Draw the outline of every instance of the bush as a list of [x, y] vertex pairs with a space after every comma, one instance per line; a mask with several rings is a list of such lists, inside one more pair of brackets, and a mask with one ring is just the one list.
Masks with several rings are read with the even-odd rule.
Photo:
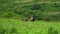
[[42, 17], [40, 16], [35, 16], [35, 20], [42, 20]]
[[60, 20], [60, 14], [49, 14], [47, 15], [42, 15], [42, 20], [48, 21], [52, 21], [53, 19], [53, 21], [58, 20], [56, 21]]
[[54, 3], [54, 7], [60, 7], [60, 4], [58, 3]]
[[41, 10], [41, 8], [42, 8], [40, 4], [35, 4], [31, 6], [31, 10]]
[[2, 16], [5, 18], [12, 18], [14, 16], [13, 13], [7, 13]]

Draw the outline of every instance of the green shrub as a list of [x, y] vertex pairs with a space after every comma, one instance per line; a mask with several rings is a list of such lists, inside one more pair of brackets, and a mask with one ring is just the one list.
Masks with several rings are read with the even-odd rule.
[[42, 6], [39, 4], [35, 4], [31, 6], [31, 10], [41, 10]]
[[54, 3], [54, 7], [60, 7], [60, 4], [58, 3]]
[[5, 18], [12, 18], [13, 16], [13, 14], [11, 13], [9, 13], [2, 16]]

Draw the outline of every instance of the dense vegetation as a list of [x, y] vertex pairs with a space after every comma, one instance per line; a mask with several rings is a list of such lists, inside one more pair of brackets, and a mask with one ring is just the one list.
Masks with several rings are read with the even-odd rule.
[[[60, 34], [60, 20], [59, 22], [60, 18], [60, 0], [0, 0], [0, 34]], [[31, 14], [33, 14], [35, 19], [37, 20], [34, 21], [30, 21]], [[22, 20], [23, 20], [23, 21], [22, 22]], [[24, 22], [24, 20], [25, 20], [25, 21]], [[29, 21], [28, 22], [28, 20], [29, 20]], [[39, 20], [41, 21], [38, 21]], [[46, 21], [45, 22], [45, 20], [46, 20]], [[50, 22], [50, 20], [51, 20], [51, 21]], [[54, 21], [55, 20], [57, 21]]]
[[0, 17], [3, 18], [19, 18], [19, 19], [23, 17], [25, 18], [29, 18], [31, 14], [31, 12], [33, 12], [35, 16], [36, 19], [51, 20], [60, 20], [60, 5], [59, 0], [30, 0], [30, 2], [27, 0], [0, 0]]

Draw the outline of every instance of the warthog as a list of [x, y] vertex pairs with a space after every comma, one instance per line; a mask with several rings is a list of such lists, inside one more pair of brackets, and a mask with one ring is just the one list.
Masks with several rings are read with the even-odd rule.
[[35, 20], [35, 16], [33, 15], [31, 15], [30, 18], [31, 21], [34, 21]]

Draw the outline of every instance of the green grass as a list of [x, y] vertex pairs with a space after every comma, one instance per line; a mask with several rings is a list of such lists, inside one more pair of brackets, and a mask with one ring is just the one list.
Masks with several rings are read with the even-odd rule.
[[[24, 17], [30, 17], [26, 15], [30, 15], [31, 12], [33, 12], [35, 14], [35, 16], [41, 16], [42, 15], [42, 18], [43, 18], [43, 16], [50, 15], [51, 14], [51, 15], [54, 14], [55, 15], [55, 14], [58, 14], [59, 15], [60, 12], [60, 1], [59, 0], [8, 0], [8, 1], [7, 0], [3, 0], [4, 1], [0, 0], [0, 17], [5, 17], [5, 18], [9, 18], [12, 17], [12, 18], [15, 18], [15, 17], [17, 18], [22, 16], [24, 16]], [[34, 6], [34, 4], [39, 4], [39, 6], [41, 6], [39, 10], [33, 10], [30, 8]], [[55, 1], [56, 1], [56, 4], [55, 4]], [[43, 3], [45, 3], [44, 5]], [[36, 7], [38, 7], [38, 5]], [[32, 2], [35, 1], [35, 2]], [[37, 3], [34, 3], [37, 2]], [[54, 2], [53, 1], [54, 1]]]
[[[50, 27], [54, 27], [52, 28], [57, 29], [58, 33], [59, 34], [60, 34], [60, 22], [58, 21], [49, 21], [51, 22], [47, 21], [42, 21], [44, 20], [38, 21], [33, 21], [35, 22], [27, 21], [23, 21], [15, 19], [0, 19], [0, 25], [3, 25], [3, 28], [10, 28], [8, 27], [12, 28], [13, 27], [11, 26], [15, 27], [17, 30], [19, 34], [47, 34], [49, 26]], [[12, 26], [11, 25], [12, 23]]]

